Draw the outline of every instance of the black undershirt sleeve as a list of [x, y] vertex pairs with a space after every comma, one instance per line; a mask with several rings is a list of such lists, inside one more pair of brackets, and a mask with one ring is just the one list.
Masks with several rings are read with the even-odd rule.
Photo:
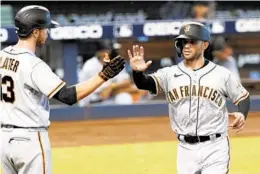
[[77, 103], [76, 87], [75, 86], [71, 86], [67, 87], [68, 86], [65, 86], [59, 90], [53, 97], [54, 98], [65, 104], [72, 105], [76, 103]]
[[156, 94], [157, 90], [156, 92], [156, 85], [154, 80], [151, 76], [147, 75], [142, 72], [133, 71], [133, 78], [134, 82], [136, 85], [138, 89], [147, 90], [151, 91], [154, 94]]
[[246, 120], [248, 113], [248, 112], [250, 108], [250, 97], [248, 96], [247, 98], [239, 102], [238, 107], [238, 111], [242, 113], [245, 117]]

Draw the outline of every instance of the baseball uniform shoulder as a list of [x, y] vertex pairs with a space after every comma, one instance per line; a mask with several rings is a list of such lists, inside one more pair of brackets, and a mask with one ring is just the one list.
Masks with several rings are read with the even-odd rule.
[[4, 53], [5, 54], [10, 55], [10, 57], [14, 58], [19, 61], [22, 66], [24, 66], [28, 69], [27, 70], [34, 67], [35, 66], [40, 63], [44, 63], [41, 59], [36, 56], [33, 52], [26, 48], [18, 48], [11, 46], [9, 46], [2, 50]]
[[172, 76], [172, 74], [179, 72], [180, 72], [180, 71], [176, 65], [173, 65], [173, 66], [161, 68], [156, 71], [156, 72], [149, 74], [151, 76], [156, 78], [157, 79], [167, 79], [168, 76]]
[[227, 81], [230, 76], [232, 73], [230, 70], [223, 66], [215, 64], [216, 63], [211, 62], [213, 65], [214, 63], [216, 67], [215, 68], [213, 72], [215, 73], [226, 81]]
[[176, 65], [172, 65], [174, 66], [166, 67], [156, 70], [158, 71], [155, 72], [148, 75], [151, 76], [154, 80], [156, 82], [157, 88], [157, 94], [160, 90], [161, 91], [158, 87], [159, 86], [161, 86], [161, 88], [165, 88], [168, 80], [170, 78], [175, 74], [179, 74], [180, 72], [180, 71]]
[[179, 69], [177, 65], [172, 65], [174, 66], [165, 67], [158, 70], [159, 71], [160, 71], [166, 74], [172, 73], [179, 72]]
[[216, 69], [215, 67], [216, 71], [221, 72], [222, 72], [221, 75], [226, 75], [224, 76], [231, 74], [231, 71], [225, 67], [220, 65], [218, 65], [214, 63], [212, 63], [216, 65]]

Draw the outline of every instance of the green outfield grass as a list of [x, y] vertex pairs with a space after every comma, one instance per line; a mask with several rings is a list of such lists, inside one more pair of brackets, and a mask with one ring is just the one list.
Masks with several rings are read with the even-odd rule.
[[[168, 141], [166, 142], [157, 142], [141, 143], [129, 144], [107, 145], [87, 146], [63, 148], [53, 148], [53, 173], [56, 174], [176, 174], [176, 149], [177, 141]], [[260, 137], [242, 137], [238, 138], [231, 138], [231, 159], [230, 174], [260, 174]]]

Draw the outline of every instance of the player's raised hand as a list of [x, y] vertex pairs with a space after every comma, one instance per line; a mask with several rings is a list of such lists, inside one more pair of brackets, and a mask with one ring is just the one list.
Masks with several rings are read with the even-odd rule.
[[231, 116], [235, 117], [235, 119], [229, 126], [236, 130], [236, 132], [239, 132], [243, 130], [245, 123], [245, 117], [242, 113], [238, 112], [232, 112], [234, 113], [229, 113], [229, 116]]
[[104, 62], [105, 62], [103, 66], [102, 71], [98, 75], [106, 81], [114, 77], [118, 74], [123, 70], [125, 66], [125, 62], [124, 58], [119, 55], [111, 59], [109, 57], [107, 53], [104, 58]]
[[144, 48], [141, 46], [140, 48], [139, 45], [133, 45], [133, 54], [129, 49], [128, 51], [128, 55], [130, 60], [130, 64], [131, 68], [135, 71], [139, 71], [143, 72], [144, 71], [151, 65], [152, 61], [145, 62], [144, 57]]

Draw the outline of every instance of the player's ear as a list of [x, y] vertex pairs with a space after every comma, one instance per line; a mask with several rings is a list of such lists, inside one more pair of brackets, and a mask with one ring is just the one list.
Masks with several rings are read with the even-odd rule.
[[208, 47], [209, 45], [209, 42], [203, 42], [203, 47], [205, 51]]
[[38, 38], [40, 33], [39, 34], [39, 29], [33, 29], [32, 34], [32, 35], [34, 38]]

